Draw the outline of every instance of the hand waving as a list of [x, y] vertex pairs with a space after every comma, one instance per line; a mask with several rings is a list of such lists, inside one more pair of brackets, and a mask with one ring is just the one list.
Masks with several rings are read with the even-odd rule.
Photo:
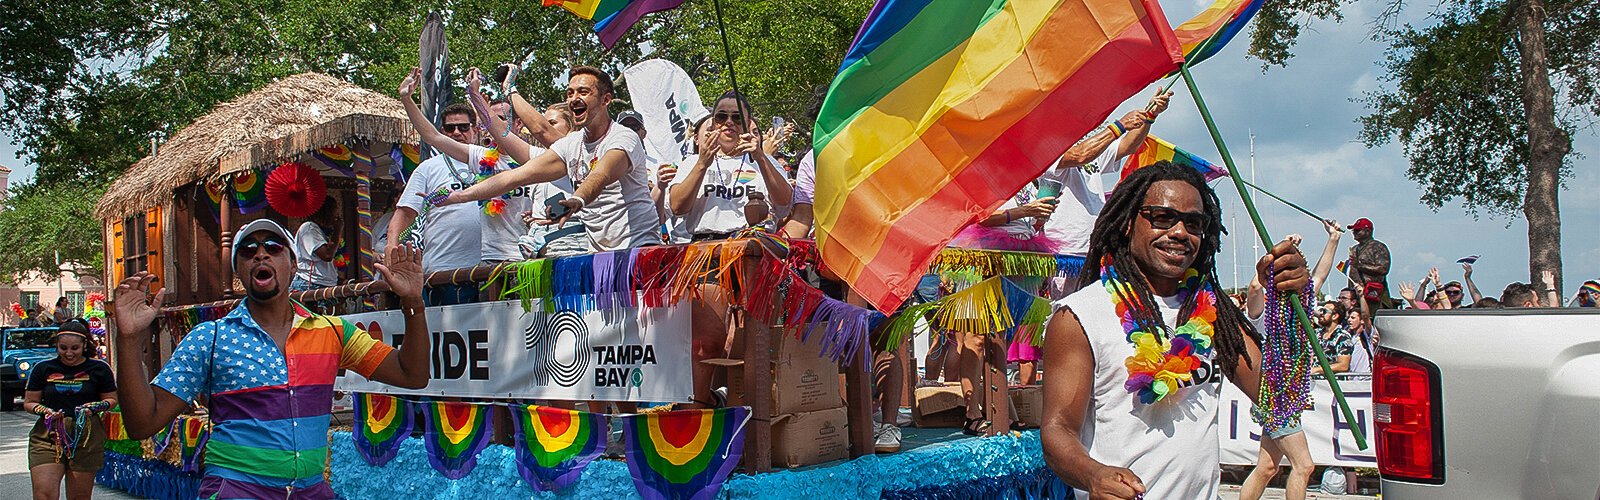
[[141, 272], [124, 280], [113, 291], [114, 310], [118, 336], [136, 342], [144, 341], [149, 335], [149, 326], [159, 314], [160, 300], [165, 292], [163, 287], [153, 293], [149, 290], [158, 277], [146, 272]]
[[411, 98], [421, 78], [421, 68], [414, 68], [402, 81], [398, 89], [398, 93], [401, 98], [407, 99]]
[[424, 278], [421, 265], [421, 251], [416, 249], [414, 245], [409, 243], [389, 244], [383, 263], [373, 264], [382, 275], [383, 281], [389, 285], [391, 291], [403, 300], [420, 300], [424, 284]]

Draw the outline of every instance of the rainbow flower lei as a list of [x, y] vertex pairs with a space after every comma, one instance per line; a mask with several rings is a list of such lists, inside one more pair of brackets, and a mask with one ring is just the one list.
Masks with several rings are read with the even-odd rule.
[[[501, 155], [497, 148], [491, 148], [484, 153], [479, 162], [480, 168], [474, 183], [482, 182], [495, 174], [494, 167], [501, 161]], [[508, 192], [497, 198], [480, 201], [479, 203], [483, 213], [488, 216], [497, 217], [503, 214], [507, 205], [507, 200], [511, 199], [511, 194]], [[507, 157], [506, 162], [513, 169], [518, 165]]]
[[1126, 359], [1125, 364], [1129, 374], [1125, 387], [1129, 393], [1137, 395], [1141, 404], [1151, 404], [1161, 401], [1180, 387], [1180, 383], [1192, 380], [1192, 373], [1204, 365], [1212, 357], [1214, 326], [1217, 315], [1215, 290], [1192, 268], [1187, 270], [1179, 290], [1180, 297], [1187, 300], [1189, 293], [1200, 293], [1194, 310], [1185, 322], [1169, 334], [1164, 326], [1157, 332], [1143, 330], [1133, 316], [1134, 309], [1142, 307], [1139, 298], [1129, 283], [1118, 276], [1108, 256], [1101, 263], [1101, 280], [1114, 304], [1129, 343], [1134, 346], [1135, 354]]

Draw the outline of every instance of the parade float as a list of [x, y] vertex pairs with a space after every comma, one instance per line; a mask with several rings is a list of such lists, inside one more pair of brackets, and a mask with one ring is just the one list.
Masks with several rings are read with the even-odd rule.
[[[1010, 434], [1008, 404], [989, 405], [993, 440], [969, 439], [949, 427], [928, 430], [898, 454], [873, 456], [871, 357], [916, 331], [1015, 332], [1018, 324], [1043, 322], [1048, 303], [1003, 278], [1076, 272], [1076, 265], [1042, 254], [949, 250], [933, 268], [970, 287], [907, 314], [891, 317], [826, 295], [817, 289], [817, 252], [810, 242], [754, 232], [733, 240], [518, 262], [432, 273], [429, 286], [472, 283], [493, 290], [503, 299], [428, 309], [436, 368], [427, 389], [402, 390], [347, 375], [336, 386], [342, 393], [331, 434], [330, 481], [346, 498], [455, 497], [501, 493], [519, 488], [574, 498], [678, 498], [721, 491], [731, 497], [809, 496], [837, 491], [846, 476], [853, 496], [911, 498], [938, 491], [1065, 493], [1043, 466], [1036, 433]], [[97, 208], [105, 229], [108, 275], [114, 282], [146, 270], [169, 290], [147, 359], [135, 360], [154, 374], [193, 325], [220, 318], [237, 305], [242, 287], [225, 279], [232, 231], [261, 217], [295, 228], [311, 210], [269, 195], [269, 180], [291, 170], [300, 189], [337, 200], [343, 212], [341, 285], [291, 294], [299, 301], [319, 303], [395, 344], [402, 320], [372, 274], [372, 215], [392, 208], [401, 183], [416, 164], [415, 136], [395, 100], [316, 73], [286, 78], [222, 105], [177, 133], [110, 186]], [[112, 438], [100, 483], [154, 499], [191, 497], [198, 486], [209, 425], [201, 405], [152, 439], [129, 440], [115, 411], [105, 417]], [[707, 279], [731, 291], [729, 323], [735, 342], [731, 359], [692, 359], [689, 311]], [[728, 372], [729, 406], [718, 410], [674, 411], [693, 396], [689, 373], [694, 363], [715, 364]], [[557, 401], [626, 401], [646, 404], [638, 414], [607, 416], [531, 404]], [[988, 400], [1007, 398], [1002, 357], [990, 375]], [[623, 451], [606, 456], [607, 437], [620, 433]]]

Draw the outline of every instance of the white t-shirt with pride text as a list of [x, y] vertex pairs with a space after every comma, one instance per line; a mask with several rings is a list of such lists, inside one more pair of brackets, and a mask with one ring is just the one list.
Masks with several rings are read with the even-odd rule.
[[[513, 190], [504, 213], [497, 217], [485, 216], [478, 203], [465, 203], [431, 208], [420, 224], [420, 247], [423, 251], [423, 272], [434, 272], [475, 266], [485, 260], [519, 260], [521, 256], [516, 239], [526, 231], [519, 214], [532, 208], [526, 186]], [[409, 181], [398, 205], [422, 213], [427, 205], [426, 197], [443, 187], [452, 192], [466, 189], [475, 182], [480, 160], [489, 148], [470, 144], [471, 163], [462, 163], [442, 154], [437, 154], [420, 164]], [[504, 157], [494, 166], [497, 172], [506, 171], [509, 167]]]
[[660, 220], [650, 195], [649, 168], [645, 155], [643, 143], [635, 131], [612, 121], [606, 134], [597, 140], [589, 142], [586, 129], [578, 130], [552, 144], [550, 150], [558, 155], [567, 166], [568, 176], [576, 186], [580, 186], [597, 165], [598, 159], [611, 150], [623, 151], [628, 159], [628, 164], [619, 180], [603, 187], [593, 201], [582, 208], [576, 216], [587, 228], [590, 239], [596, 251], [610, 251], [661, 243], [657, 227]]
[[[764, 178], [756, 161], [747, 154], [736, 157], [717, 157], [707, 168], [700, 185], [695, 191], [690, 210], [681, 217], [687, 235], [735, 232], [749, 227], [744, 211], [750, 193], [757, 192], [765, 196], [768, 192]], [[688, 178], [699, 158], [691, 156], [678, 164], [678, 174], [669, 184], [669, 192]], [[777, 162], [769, 157], [769, 161]]]

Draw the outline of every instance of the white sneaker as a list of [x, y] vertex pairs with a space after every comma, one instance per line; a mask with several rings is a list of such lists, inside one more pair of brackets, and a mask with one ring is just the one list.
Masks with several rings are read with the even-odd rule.
[[900, 428], [893, 425], [874, 422], [875, 448], [875, 453], [894, 453], [900, 451], [902, 434]]

